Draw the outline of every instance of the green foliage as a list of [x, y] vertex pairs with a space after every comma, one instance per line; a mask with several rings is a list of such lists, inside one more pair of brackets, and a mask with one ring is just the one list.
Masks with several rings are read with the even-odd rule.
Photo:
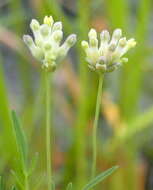
[[52, 184], [52, 190], [55, 190], [56, 188], [54, 181]]
[[0, 190], [3, 190], [2, 185], [2, 177], [0, 175]]
[[72, 183], [69, 183], [66, 188], [66, 190], [72, 190], [72, 186], [73, 188]]
[[[30, 185], [29, 189], [36, 190], [46, 189], [46, 175], [43, 173], [46, 167], [45, 150], [44, 117], [45, 119], [44, 106], [44, 81], [38, 82], [41, 74], [38, 64], [28, 53], [27, 49], [23, 47], [21, 36], [29, 31], [29, 23], [32, 18], [42, 19], [45, 15], [52, 15], [57, 20], [61, 20], [63, 24], [64, 33], [68, 34], [73, 33], [77, 33], [78, 37], [77, 47], [73, 49], [67, 65], [63, 64], [59, 70], [55, 75], [54, 86], [55, 91], [52, 95], [56, 109], [54, 116], [54, 131], [56, 138], [55, 155], [54, 162], [55, 166], [53, 170], [56, 171], [53, 177], [58, 189], [79, 190], [86, 184], [85, 189], [94, 189], [96, 185], [116, 170], [115, 166], [99, 175], [88, 183], [90, 174], [87, 173], [90, 168], [91, 156], [91, 133], [95, 107], [95, 103], [97, 87], [97, 77], [87, 69], [80, 43], [82, 39], [87, 40], [89, 28], [94, 27], [100, 31], [105, 28], [111, 31], [116, 28], [121, 27], [124, 33], [131, 37], [134, 37], [138, 43], [136, 48], [130, 55], [129, 63], [125, 64], [119, 72], [113, 75], [108, 75], [104, 81], [104, 96], [110, 96], [110, 102], [104, 99], [98, 129], [98, 155], [97, 164], [101, 171], [106, 168], [116, 161], [117, 164], [124, 166], [107, 180], [99, 186], [99, 189], [116, 190], [134, 190], [140, 187], [139, 182], [141, 178], [141, 187], [146, 180], [139, 177], [144, 175], [142, 168], [146, 171], [146, 165], [138, 161], [138, 154], [142, 149], [144, 141], [142, 141], [140, 133], [144, 133], [146, 139], [150, 139], [152, 135], [146, 136], [146, 130], [153, 125], [153, 107], [148, 108], [153, 97], [152, 84], [152, 55], [153, 51], [148, 42], [151, 38], [150, 25], [152, 2], [151, 0], [140, 0], [136, 1], [124, 0], [81, 0], [75, 1], [71, 4], [71, 0], [67, 6], [66, 1], [46, 0], [32, 1], [11, 0], [0, 2], [0, 53], [0, 95], [0, 153], [1, 157], [0, 164], [0, 175], [4, 174], [3, 181], [0, 176], [0, 190], [8, 189], [17, 190], [26, 190], [27, 180]], [[15, 112], [9, 113], [12, 108], [20, 112], [20, 119]], [[113, 132], [105, 135], [107, 130]], [[135, 148], [136, 140], [139, 146]], [[55, 183], [51, 189], [55, 190]], [[38, 156], [35, 152], [39, 152], [39, 161]], [[143, 85], [144, 81], [148, 85]], [[23, 127], [20, 122], [22, 119]]]
[[[1, 144], [0, 145], [2, 153], [6, 160], [10, 158], [10, 156], [11, 156], [16, 153], [15, 150], [16, 150], [15, 145], [15, 140], [13, 135], [12, 124], [12, 123], [9, 110], [8, 96], [6, 88], [5, 80], [2, 68], [2, 65], [0, 65], [0, 97], [1, 95], [0, 102], [0, 128], [2, 132], [1, 132], [0, 136], [1, 140]], [[2, 57], [0, 57], [0, 62], [3, 62]], [[12, 145], [10, 150], [10, 144]]]
[[122, 116], [123, 116], [125, 120], [129, 120], [135, 118], [137, 111], [138, 104], [142, 87], [142, 85], [144, 74], [143, 69], [145, 62], [145, 57], [144, 52], [146, 44], [145, 43], [148, 32], [150, 16], [151, 16], [150, 12], [151, 4], [151, 0], [141, 0], [137, 9], [138, 14], [136, 16], [137, 23], [136, 24], [135, 33], [135, 37], [138, 42], [137, 49], [134, 54], [131, 58], [130, 60], [130, 64], [125, 65], [123, 72], [121, 76], [121, 97], [120, 101], [121, 109]]
[[21, 178], [20, 174], [12, 170], [11, 172], [18, 186], [22, 189], [24, 189], [24, 185], [22, 184], [24, 183], [23, 180], [25, 180]]
[[86, 186], [85, 184], [85, 188], [84, 186], [83, 190], [87, 190], [91, 189], [97, 185], [97, 184], [101, 182], [106, 178], [112, 174], [112, 173], [118, 169], [118, 166], [115, 166], [109, 169], [104, 172], [103, 172], [94, 178], [90, 181], [89, 182]]
[[29, 173], [28, 171], [29, 175], [33, 175], [32, 174], [36, 168], [36, 167], [38, 163], [38, 156], [39, 156], [37, 152], [33, 157], [30, 164], [29, 163], [30, 168], [29, 166]]
[[28, 148], [25, 135], [23, 130], [21, 126], [18, 118], [15, 112], [16, 111], [12, 111], [12, 117], [14, 129], [16, 141], [20, 157], [23, 169], [26, 169], [27, 167], [27, 160], [28, 152]]
[[[29, 188], [29, 179], [32, 175], [36, 167], [38, 159], [38, 154], [36, 153], [32, 158], [30, 163], [29, 165], [28, 158], [28, 146], [25, 134], [16, 113], [14, 112], [16, 111], [12, 111], [12, 117], [14, 129], [17, 146], [18, 148], [21, 165], [21, 167], [20, 169], [16, 171], [12, 171], [12, 173], [15, 178], [17, 183], [21, 189], [28, 188]], [[21, 173], [20, 171], [21, 168]]]
[[12, 186], [11, 190], [16, 190], [18, 189], [14, 186]]

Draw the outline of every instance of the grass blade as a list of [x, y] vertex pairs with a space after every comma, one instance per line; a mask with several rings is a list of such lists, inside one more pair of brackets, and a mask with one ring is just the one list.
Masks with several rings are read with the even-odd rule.
[[128, 1], [118, 0], [108, 0], [110, 1], [106, 1], [108, 11], [106, 12], [108, 12], [108, 16], [111, 24], [113, 28], [120, 27], [123, 29], [126, 29], [128, 25], [127, 26], [127, 22], [129, 18], [129, 8]]
[[139, 4], [137, 18], [138, 22], [137, 22], [135, 39], [138, 41], [138, 45], [133, 55], [130, 60], [130, 64], [126, 64], [123, 68], [123, 72], [121, 76], [121, 94], [120, 101], [121, 111], [122, 115], [126, 121], [132, 120], [136, 115], [137, 110], [137, 106], [140, 95], [142, 84], [142, 80], [144, 76], [144, 72], [142, 70], [143, 66], [145, 63], [145, 56], [144, 52], [146, 47], [145, 46], [145, 41], [148, 35], [148, 28], [150, 20], [151, 12], [151, 0], [141, 0]]
[[53, 181], [52, 186], [52, 190], [55, 190], [56, 186], [55, 188], [55, 183]]
[[11, 190], [16, 190], [18, 189], [14, 186], [12, 186]]
[[22, 190], [24, 189], [24, 187], [22, 183], [20, 178], [19, 177], [16, 173], [15, 171], [11, 170], [11, 172], [14, 177], [16, 181], [16, 182], [20, 188]]
[[[89, 29], [90, 18], [91, 14], [91, 0], [78, 0], [77, 3], [78, 14], [77, 21], [77, 26], [78, 36], [80, 37], [78, 42], [77, 51], [79, 58], [79, 63], [80, 61], [79, 68], [79, 74], [80, 90], [80, 94], [78, 106], [77, 108], [78, 112], [76, 121], [75, 132], [76, 135], [75, 140], [75, 147], [76, 159], [75, 164], [76, 168], [76, 185], [75, 183], [76, 189], [81, 189], [82, 185], [86, 183], [87, 179], [87, 174], [86, 153], [86, 126], [88, 125], [89, 115], [89, 108], [88, 110], [89, 101], [92, 102], [91, 97], [90, 95], [93, 93], [89, 93], [89, 87], [88, 78], [90, 78], [91, 77], [87, 67], [84, 61], [84, 55], [82, 52], [79, 44], [81, 44], [81, 40], [82, 40], [86, 39], [87, 33]], [[89, 99], [85, 98], [88, 93], [88, 98]], [[81, 8], [84, 7], [84, 9]]]
[[66, 190], [72, 190], [72, 183], [69, 183], [67, 186]]
[[101, 182], [106, 178], [112, 174], [112, 173], [118, 169], [118, 166], [115, 166], [111, 168], [102, 173], [90, 181], [83, 189], [84, 190], [88, 190], [92, 188], [97, 185], [97, 184]]
[[29, 172], [28, 171], [30, 177], [31, 173], [32, 174], [36, 167], [38, 160], [38, 153], [36, 153], [33, 157], [31, 162]]
[[2, 190], [2, 177], [0, 175], [0, 190]]
[[126, 142], [130, 140], [131, 138], [135, 139], [134, 138], [135, 135], [141, 133], [139, 132], [143, 132], [146, 129], [150, 127], [151, 127], [151, 125], [153, 122], [153, 107], [151, 107], [151, 108], [143, 113], [142, 113], [135, 118], [131, 121], [128, 123], [128, 127], [129, 126], [131, 127], [126, 131], [125, 131], [124, 135], [121, 136], [122, 139]]
[[[3, 60], [1, 54], [0, 55], [0, 129], [1, 131], [0, 136], [1, 142], [0, 140], [1, 152], [1, 156], [2, 154], [4, 158], [5, 157], [6, 160], [10, 158], [12, 155], [16, 155], [16, 148], [15, 139], [13, 133], [12, 127], [12, 123], [10, 114], [9, 109], [8, 93], [7, 92], [5, 79], [2, 66], [3, 62]], [[11, 150], [10, 147], [10, 143], [11, 145]]]
[[28, 148], [27, 150], [27, 144], [24, 132], [21, 126], [18, 118], [15, 112], [16, 111], [12, 111], [12, 116], [13, 124], [15, 135], [16, 141], [18, 148], [19, 153], [21, 158], [21, 162], [24, 170], [26, 167], [27, 154], [28, 150], [27, 152]]

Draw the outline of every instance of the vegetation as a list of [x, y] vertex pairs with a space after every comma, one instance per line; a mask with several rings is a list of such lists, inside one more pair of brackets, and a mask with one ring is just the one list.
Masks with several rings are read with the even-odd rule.
[[[149, 42], [151, 38], [150, 29], [151, 8], [152, 0], [139, 0], [135, 3], [127, 0], [95, 1], [80, 0], [67, 3], [63, 1], [50, 0], [38, 1], [33, 0], [29, 2], [17, 0], [1, 1], [0, 6], [0, 101], [0, 176], [0, 190], [8, 189], [17, 190], [23, 189], [28, 190], [46, 189], [48, 184], [48, 189], [86, 190], [90, 189], [125, 190], [145, 189], [147, 164], [139, 153], [144, 152], [152, 160], [152, 152], [147, 145], [150, 141], [152, 137], [151, 132], [151, 128], [153, 120], [153, 107], [151, 106], [152, 94], [152, 86], [151, 82], [152, 70], [151, 57], [153, 50]], [[103, 94], [101, 93], [102, 78], [98, 74], [87, 67], [86, 55], [81, 46], [81, 42], [87, 39], [90, 28], [94, 28], [99, 32], [106, 29], [112, 31], [117, 28], [122, 28], [123, 32], [128, 38], [132, 36], [137, 40], [137, 46], [126, 55], [129, 59], [128, 63], [124, 63], [123, 66], [111, 73], [105, 74], [103, 85]], [[75, 42], [69, 45], [73, 47], [65, 58], [59, 61], [60, 63], [55, 72], [51, 73], [41, 67], [41, 61], [35, 59], [31, 54], [22, 39], [23, 34], [30, 33], [29, 26], [31, 19], [35, 18], [41, 22], [45, 15], [52, 16], [57, 21], [62, 21], [64, 37], [73, 33], [77, 34], [77, 43], [73, 46]], [[46, 143], [48, 152], [48, 160], [46, 165]], [[93, 127], [95, 117], [95, 132], [93, 137]], [[96, 161], [93, 162], [94, 155], [96, 155]], [[51, 168], [46, 173], [46, 167]], [[72, 3], [72, 8], [68, 6]], [[52, 66], [51, 71], [55, 70]], [[93, 171], [91, 179], [91, 170]], [[98, 92], [99, 98], [96, 97]]]

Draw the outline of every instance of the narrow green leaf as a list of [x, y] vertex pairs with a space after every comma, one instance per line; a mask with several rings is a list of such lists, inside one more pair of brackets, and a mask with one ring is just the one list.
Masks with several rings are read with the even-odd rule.
[[11, 170], [11, 172], [15, 179], [17, 183], [21, 189], [24, 189], [24, 187], [20, 179], [16, 173], [14, 172], [16, 171]]
[[[34, 181], [34, 185], [33, 190], [37, 190], [40, 189], [40, 186], [45, 183], [46, 183], [46, 177], [41, 175], [39, 177], [38, 175], [36, 179], [35, 180], [37, 181]], [[52, 190], [53, 190], [53, 189], [52, 188]]]
[[66, 190], [72, 190], [72, 183], [70, 182], [67, 186]]
[[118, 166], [115, 166], [111, 168], [102, 173], [93, 179], [86, 185], [85, 186], [83, 189], [84, 190], [88, 190], [92, 188], [97, 185], [97, 184], [101, 182], [106, 178], [112, 174], [112, 173], [118, 169]]
[[125, 131], [124, 135], [121, 136], [122, 140], [124, 140], [126, 143], [130, 138], [134, 138], [135, 135], [138, 134], [144, 130], [150, 127], [153, 122], [153, 107], [151, 107], [151, 108], [144, 112], [139, 115], [127, 124], [129, 125], [127, 126], [131, 126]]
[[13, 187], [12, 185], [11, 190], [17, 190], [17, 189], [14, 185]]
[[[0, 146], [1, 154], [6, 160], [9, 159], [12, 155], [16, 156], [16, 147], [15, 140], [12, 127], [12, 123], [10, 114], [9, 109], [8, 93], [6, 87], [7, 86], [5, 81], [6, 81], [4, 74], [2, 64], [3, 66], [4, 62], [2, 58], [1, 53], [0, 54], [0, 132], [1, 130], [0, 137], [1, 141], [0, 142]], [[10, 143], [11, 145], [11, 150], [10, 147]], [[10, 161], [13, 162], [13, 159]]]
[[53, 182], [51, 186], [52, 186], [52, 190], [55, 190], [56, 186], [55, 188], [55, 183]]
[[2, 190], [2, 177], [0, 175], [0, 190]]
[[32, 174], [36, 167], [38, 159], [38, 153], [36, 153], [33, 157], [31, 162], [29, 172], [28, 172], [30, 176]]
[[14, 129], [15, 133], [16, 141], [18, 148], [19, 153], [21, 158], [22, 165], [24, 168], [22, 169], [25, 169], [26, 165], [27, 155], [27, 144], [25, 135], [23, 130], [21, 126], [18, 118], [15, 112], [16, 111], [12, 111], [12, 117]]
[[[146, 40], [148, 37], [151, 12], [151, 6], [152, 0], [140, 0], [137, 7], [137, 12], [138, 12], [136, 20], [138, 21], [136, 24], [136, 33], [134, 38], [135, 38], [139, 45], [135, 48], [134, 53], [131, 57], [129, 61], [130, 61], [130, 64], [126, 64], [123, 68], [123, 72], [121, 76], [121, 97], [119, 98], [120, 102], [121, 109], [120, 113], [121, 113], [124, 120], [129, 121], [135, 118], [136, 114], [138, 110], [138, 104], [141, 92], [142, 86], [142, 82], [145, 72], [143, 72], [143, 67], [145, 67], [146, 54], [144, 53], [146, 44]], [[148, 43], [147, 46], [148, 48]]]
[[109, 17], [109, 21], [110, 21], [112, 27], [115, 28], [119, 27], [125, 30], [126, 29], [128, 25], [126, 24], [129, 19], [129, 3], [128, 1], [118, 0], [108, 0], [110, 1], [106, 1], [107, 14], [108, 14], [107, 16]]

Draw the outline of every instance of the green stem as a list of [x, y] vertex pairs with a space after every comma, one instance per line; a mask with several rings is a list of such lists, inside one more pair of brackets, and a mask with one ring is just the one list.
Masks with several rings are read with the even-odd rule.
[[46, 92], [46, 149], [47, 165], [47, 175], [48, 181], [47, 179], [48, 183], [48, 190], [51, 190], [52, 188], [52, 168], [51, 155], [52, 157], [51, 150], [51, 130], [50, 126], [51, 116], [50, 118], [51, 114], [50, 105], [51, 101], [50, 96], [50, 73], [48, 72], [46, 72], [45, 75]]
[[93, 127], [92, 146], [93, 156], [92, 154], [93, 158], [91, 159], [93, 159], [92, 162], [92, 179], [95, 176], [96, 172], [96, 166], [97, 150], [97, 132], [98, 122], [100, 110], [101, 100], [101, 96], [103, 81], [103, 75], [101, 75], [103, 74], [99, 75], [99, 79], [98, 90], [97, 95], [96, 108], [94, 122]]
[[25, 190], [29, 190], [29, 185], [28, 178], [28, 174], [26, 172], [25, 177]]

